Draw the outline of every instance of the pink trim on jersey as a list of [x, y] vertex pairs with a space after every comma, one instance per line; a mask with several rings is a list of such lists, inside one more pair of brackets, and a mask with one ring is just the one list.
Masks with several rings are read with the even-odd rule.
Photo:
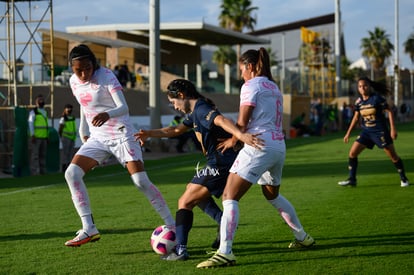
[[243, 102], [239, 105], [242, 106], [250, 106], [254, 107], [257, 105], [253, 102]]

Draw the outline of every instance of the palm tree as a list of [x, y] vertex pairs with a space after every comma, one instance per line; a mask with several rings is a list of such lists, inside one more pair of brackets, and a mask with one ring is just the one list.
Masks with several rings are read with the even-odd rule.
[[213, 62], [217, 64], [218, 66], [218, 71], [220, 74], [224, 74], [224, 65], [227, 64], [232, 65], [237, 63], [237, 58], [236, 53], [232, 47], [230, 46], [220, 46], [213, 54], [212, 58]]
[[383, 29], [379, 27], [375, 27], [374, 31], [368, 31], [369, 37], [362, 38], [361, 43], [362, 55], [370, 60], [372, 67], [377, 71], [384, 69], [385, 62], [388, 57], [392, 56], [392, 52], [394, 49], [394, 45], [390, 42], [389, 35]]
[[[251, 7], [252, 4], [250, 0], [223, 0], [221, 6], [220, 6], [222, 10], [219, 16], [220, 26], [224, 28], [239, 32], [241, 32], [246, 28], [253, 31], [256, 23], [256, 18], [251, 15], [253, 11], [258, 9], [258, 7]], [[237, 57], [236, 55], [237, 63], [241, 52], [241, 46], [237, 44]], [[238, 74], [238, 78], [240, 77]]]
[[221, 27], [239, 32], [241, 32], [246, 28], [253, 31], [256, 23], [256, 18], [253, 18], [251, 15], [253, 11], [258, 9], [258, 7], [251, 7], [251, 0], [224, 0], [220, 6], [222, 10], [219, 16], [220, 24]]
[[413, 34], [412, 32], [404, 43], [404, 49], [405, 53], [409, 55], [412, 62], [413, 64], [414, 62], [414, 31]]

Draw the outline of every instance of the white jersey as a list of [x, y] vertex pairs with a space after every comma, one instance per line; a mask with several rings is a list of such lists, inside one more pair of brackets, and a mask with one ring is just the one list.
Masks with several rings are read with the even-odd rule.
[[262, 133], [266, 132], [272, 134], [273, 138], [279, 140], [284, 139], [282, 122], [283, 114], [283, 97], [277, 85], [266, 77], [254, 77], [243, 84], [240, 94], [240, 106], [250, 106], [254, 107], [250, 121], [247, 126], [247, 132], [252, 133]]
[[89, 128], [90, 136], [98, 140], [107, 140], [121, 138], [127, 136], [133, 135], [134, 130], [129, 120], [129, 115], [127, 114], [116, 117], [112, 117], [100, 127], [96, 127], [91, 124], [92, 120], [98, 113], [107, 112], [116, 107], [116, 105], [112, 97], [113, 94], [122, 90], [122, 87], [116, 77], [110, 69], [101, 67], [95, 71], [90, 81], [86, 82], [81, 82], [79, 78], [74, 74], [70, 77], [70, 85], [73, 93], [81, 107]]

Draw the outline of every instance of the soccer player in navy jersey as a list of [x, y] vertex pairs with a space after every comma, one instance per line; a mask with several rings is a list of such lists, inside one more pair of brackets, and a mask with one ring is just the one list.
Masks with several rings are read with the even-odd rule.
[[[337, 183], [342, 186], [350, 186], [355, 187], [357, 184], [356, 176], [358, 164], [358, 156], [365, 148], [372, 149], [376, 144], [378, 148], [383, 149], [386, 154], [391, 160], [399, 173], [401, 182], [401, 187], [405, 187], [409, 186], [409, 182], [406, 176], [402, 159], [397, 154], [393, 142], [397, 137], [397, 132], [394, 121], [394, 115], [384, 96], [390, 93], [386, 86], [381, 83], [375, 82], [366, 77], [361, 77], [357, 82], [359, 97], [356, 101], [354, 115], [349, 127], [343, 140], [348, 143], [351, 132], [358, 122], [361, 121], [362, 130], [360, 134], [354, 142], [349, 152], [349, 179]], [[390, 128], [388, 128], [388, 122]]]
[[[150, 137], [174, 137], [182, 134], [193, 128], [208, 162], [204, 167], [196, 167], [196, 172], [190, 183], [188, 183], [186, 189], [178, 201], [178, 210], [176, 214], [176, 233], [177, 245], [174, 251], [168, 255], [161, 257], [167, 261], [187, 260], [189, 256], [187, 249], [188, 236], [193, 224], [193, 207], [198, 206], [219, 224], [223, 213], [212, 197], [213, 195], [218, 198], [222, 195], [230, 168], [237, 155], [237, 147], [225, 151], [217, 148], [220, 142], [233, 136], [240, 141], [255, 148], [260, 148], [262, 141], [257, 134], [242, 133], [231, 120], [223, 116], [211, 100], [198, 93], [195, 87], [190, 81], [183, 79], [175, 79], [167, 87], [168, 99], [175, 109], [186, 114], [185, 119], [178, 125], [168, 126], [160, 129], [142, 130], [135, 134], [136, 138], [143, 142]], [[219, 241], [218, 239], [212, 248], [218, 248]]]

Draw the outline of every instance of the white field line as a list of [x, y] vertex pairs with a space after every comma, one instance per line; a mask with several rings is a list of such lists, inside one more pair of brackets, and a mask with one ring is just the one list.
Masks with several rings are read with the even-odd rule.
[[[0, 192], [0, 197], [24, 192], [27, 192], [40, 189], [44, 189], [56, 186], [62, 184], [66, 183], [64, 182], [61, 182], [57, 183], [41, 186], [26, 188], [9, 192], [1, 193]], [[126, 169], [124, 172], [114, 173], [115, 174], [104, 175], [96, 177], [94, 177], [94, 180], [101, 178], [114, 177], [112, 176], [122, 175], [126, 173], [127, 173]], [[167, 167], [171, 166], [167, 164], [164, 165], [161, 165], [153, 167], [145, 170], [148, 171], [161, 169]], [[174, 164], [187, 164], [191, 162], [194, 162], [194, 160], [186, 160], [188, 161], [184, 161], [177, 163], [177, 162]]]

